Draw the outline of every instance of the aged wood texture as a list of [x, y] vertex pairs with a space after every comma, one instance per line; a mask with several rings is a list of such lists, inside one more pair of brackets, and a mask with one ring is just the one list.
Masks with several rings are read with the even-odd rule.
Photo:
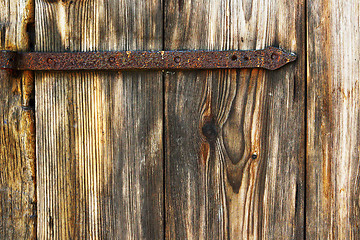
[[[38, 201], [38, 239], [161, 239], [163, 235], [163, 169], [162, 165], [163, 93], [162, 72], [75, 72], [73, 73], [38, 73], [35, 78], [36, 94]], [[50, 1], [36, 0], [36, 51], [136, 50], [157, 50], [162, 48], [162, 0], [147, 1], [139, 0]]]
[[360, 239], [360, 170], [359, 151], [360, 137], [359, 133], [360, 109], [359, 69], [360, 43], [359, 23], [360, 7], [359, 1], [354, 0], [348, 1], [330, 1], [324, 0], [318, 1], [308, 0], [308, 44], [307, 123], [307, 164], [306, 223], [307, 239]]
[[[1, 70], [0, 73], [0, 239], [35, 239], [36, 235], [36, 207], [35, 176], [35, 133], [33, 105], [33, 75], [29, 72], [17, 73]], [[30, 47], [30, 43], [28, 32], [32, 30], [34, 18], [34, 9], [32, 0], [0, 0], [0, 47], [2, 50], [27, 51]]]
[[303, 0], [296, 1], [264, 0], [254, 1], [226, 0], [222, 1], [186, 0], [179, 1], [165, 0], [165, 49], [260, 49], [270, 45], [277, 46], [298, 53], [299, 58], [296, 63], [286, 66], [275, 72], [268, 72], [261, 70], [196, 71], [178, 72], [166, 72], [165, 91], [165, 136], [166, 235], [167, 239], [302, 239], [304, 230], [304, 188], [305, 140], [304, 136], [305, 68], [304, 48], [305, 12]]

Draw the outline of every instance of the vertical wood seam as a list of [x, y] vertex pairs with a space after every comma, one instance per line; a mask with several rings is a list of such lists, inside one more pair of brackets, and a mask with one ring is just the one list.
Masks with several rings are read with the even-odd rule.
[[[163, 207], [163, 239], [165, 240], [166, 238], [166, 213], [167, 215], [166, 208], [166, 137], [165, 133], [166, 127], [166, 114], [165, 110], [166, 96], [165, 71], [162, 71], [162, 88], [163, 93], [162, 100], [162, 123], [163, 121], [162, 128], [162, 146], [163, 174], [163, 203], [162, 201]], [[166, 0], [162, 0], [162, 50], [165, 50], [165, 8], [166, 8], [165, 4]]]
[[307, 238], [307, 204], [307, 194], [308, 188], [306, 187], [307, 185], [307, 160], [308, 156], [307, 152], [308, 152], [307, 146], [308, 140], [308, 135], [307, 133], [308, 125], [307, 121], [308, 117], [308, 108], [307, 101], [308, 93], [307, 95], [308, 85], [308, 31], [308, 10], [307, 8], [308, 0], [304, 0], [304, 15], [305, 23], [304, 25], [305, 29], [305, 33], [304, 40], [305, 38], [304, 49], [306, 55], [305, 58], [304, 70], [305, 74], [304, 73], [305, 78], [304, 95], [304, 134], [305, 138], [304, 143], [304, 178], [303, 176], [304, 182], [304, 188], [305, 186], [304, 194], [303, 221], [304, 226], [303, 229], [303, 236], [304, 240], [308, 239]]

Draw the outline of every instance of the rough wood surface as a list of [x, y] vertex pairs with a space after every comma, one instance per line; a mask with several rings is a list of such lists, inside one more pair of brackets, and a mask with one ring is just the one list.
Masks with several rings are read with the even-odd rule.
[[308, 5], [308, 47], [307, 128], [307, 159], [306, 227], [307, 239], [360, 239], [360, 175], [359, 146], [360, 142], [359, 127], [360, 102], [359, 97], [360, 93], [359, 82], [360, 71], [359, 67], [360, 45], [359, 21], [360, 9], [359, 1], [354, 0], [348, 1], [329, 1], [325, 0], [317, 1], [309, 0]]
[[260, 49], [270, 45], [284, 48], [298, 53], [299, 58], [296, 63], [286, 66], [275, 72], [268, 72], [261, 70], [248, 70], [167, 72], [165, 84], [165, 137], [166, 235], [167, 239], [302, 239], [304, 234], [304, 178], [305, 150], [304, 123], [305, 81], [304, 34], [305, 26], [304, 1], [287, 1], [269, 0], [265, 1], [165, 0], [165, 49]]
[[[38, 180], [38, 239], [161, 239], [163, 235], [163, 149], [162, 135], [163, 123], [163, 84], [161, 72], [77, 72], [73, 73], [40, 73], [36, 75], [37, 166]], [[150, 49], [157, 50], [162, 48], [162, 4], [160, 0], [150, 1], [136, 0], [54, 1], [36, 0], [36, 49], [40, 51], [79, 51], [102, 50], [143, 50]]]
[[[35, 239], [36, 235], [36, 208], [35, 177], [35, 132], [33, 106], [33, 78], [32, 74], [28, 72], [20, 73], [11, 73], [0, 69], [0, 239]], [[0, 46], [1, 50], [25, 51], [30, 48], [30, 43], [28, 33], [32, 29], [34, 18], [33, 0], [0, 0]]]

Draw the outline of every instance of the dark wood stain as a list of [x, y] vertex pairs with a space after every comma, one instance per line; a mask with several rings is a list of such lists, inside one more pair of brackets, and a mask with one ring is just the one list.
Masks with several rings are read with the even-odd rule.
[[178, 0], [178, 3], [179, 11], [182, 11], [184, 3], [184, 0]]

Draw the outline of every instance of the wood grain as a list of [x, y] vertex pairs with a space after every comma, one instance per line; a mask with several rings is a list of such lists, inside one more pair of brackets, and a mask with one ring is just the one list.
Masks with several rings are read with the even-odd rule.
[[167, 239], [302, 239], [304, 235], [304, 206], [305, 104], [304, 11], [304, 1], [281, 1], [199, 0], [165, 0], [165, 50], [182, 49], [259, 49], [269, 46], [278, 46], [297, 53], [299, 57], [296, 63], [286, 66], [275, 72], [267, 72], [263, 70], [193, 71], [183, 72], [167, 72], [165, 84], [165, 137], [166, 235]]
[[[33, 105], [33, 75], [29, 72], [17, 73], [13, 73], [2, 70], [0, 72], [0, 239], [35, 239], [36, 235], [36, 204], [35, 155], [35, 133]], [[32, 0], [0, 0], [0, 46], [1, 50], [25, 51], [30, 49], [31, 45], [28, 31], [31, 31], [34, 20], [34, 8]]]
[[359, 1], [329, 1], [325, 0], [317, 1], [310, 0], [307, 5], [308, 25], [308, 61], [307, 100], [307, 142], [306, 227], [306, 235], [308, 239], [360, 239], [360, 178], [359, 171], [360, 167], [359, 154], [360, 134], [359, 136], [360, 112], [359, 63], [360, 45], [359, 22], [360, 8]]
[[[163, 235], [163, 144], [162, 140], [163, 118], [163, 84], [161, 72], [76, 72], [72, 73], [36, 73], [37, 164], [38, 178], [38, 212], [39, 216], [38, 239], [161, 239]], [[37, 51], [139, 50], [158, 50], [162, 48], [162, 4], [161, 0], [149, 1], [136, 0], [104, 1], [54, 1], [36, 0], [36, 15], [37, 19], [36, 30]]]

